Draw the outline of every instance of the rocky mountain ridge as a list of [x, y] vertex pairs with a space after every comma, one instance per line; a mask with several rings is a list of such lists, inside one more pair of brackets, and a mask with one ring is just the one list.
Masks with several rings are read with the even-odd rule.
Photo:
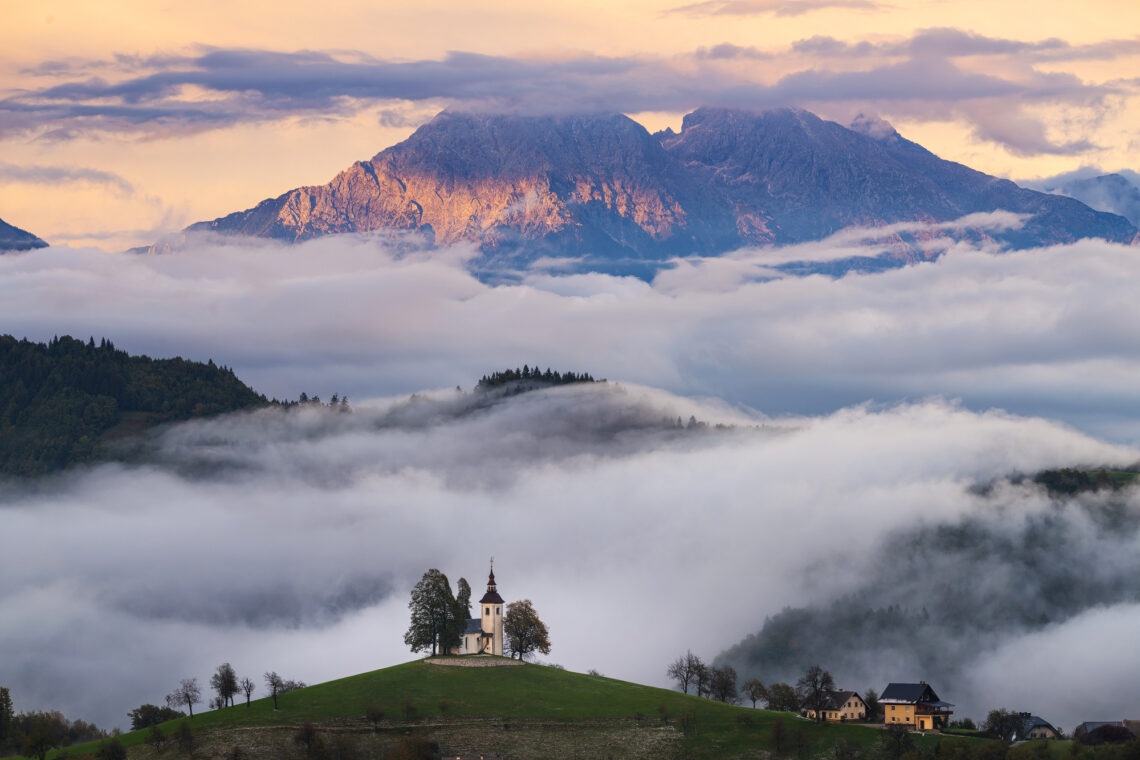
[[[481, 266], [520, 267], [543, 257], [573, 257], [579, 268], [605, 271], [661, 261], [679, 255], [716, 255], [745, 246], [794, 243], [818, 239], [850, 226], [879, 226], [900, 222], [945, 222], [973, 213], [1003, 210], [1031, 216], [1023, 227], [993, 236], [1015, 249], [1097, 236], [1126, 244], [1137, 240], [1138, 230], [1123, 217], [1096, 211], [1074, 199], [1037, 192], [942, 159], [898, 134], [887, 123], [865, 119], [848, 128], [801, 110], [785, 108], [757, 112], [703, 107], [685, 117], [681, 131], [653, 134], [623, 115], [524, 116], [442, 112], [404, 141], [348, 168], [326, 185], [298, 188], [249, 208], [187, 229], [300, 241], [323, 235], [350, 232], [415, 231], [434, 244], [475, 243], [483, 251]], [[919, 246], [908, 250], [904, 241], [902, 258], [922, 255]]]

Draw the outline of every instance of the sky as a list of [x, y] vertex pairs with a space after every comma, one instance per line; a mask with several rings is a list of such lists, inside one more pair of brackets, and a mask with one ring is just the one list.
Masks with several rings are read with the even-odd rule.
[[679, 126], [681, 115], [701, 105], [800, 106], [846, 124], [859, 113], [886, 118], [907, 136], [942, 156], [994, 174], [1029, 180], [1090, 167], [1111, 171], [1140, 167], [1140, 7], [1130, 0], [1002, 2], [931, 0], [713, 0], [702, 2], [399, 3], [205, 2], [191, 4], [60, 1], [32, 4], [4, 0], [0, 44], [0, 217], [54, 243], [94, 245], [112, 251], [146, 243], [193, 222], [244, 209], [299, 185], [325, 183], [353, 161], [369, 158], [444, 108], [620, 111], [655, 129]]

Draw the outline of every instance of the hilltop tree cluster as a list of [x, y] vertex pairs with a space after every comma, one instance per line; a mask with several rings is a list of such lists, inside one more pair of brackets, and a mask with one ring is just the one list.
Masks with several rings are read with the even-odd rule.
[[498, 371], [483, 376], [476, 385], [476, 391], [485, 391], [522, 381], [530, 381], [522, 383], [546, 386], [550, 386], [580, 383], [592, 383], [597, 381], [588, 373], [562, 372], [553, 371], [548, 367], [544, 372], [537, 367], [532, 368], [525, 364], [522, 369]]
[[[409, 603], [410, 625], [405, 635], [405, 642], [413, 652], [428, 651], [433, 655], [446, 653], [458, 645], [470, 619], [471, 587], [462, 576], [457, 583], [457, 593], [453, 594], [447, 576], [436, 568], [427, 570], [413, 589]], [[540, 618], [531, 601], [527, 599], [507, 604], [503, 618], [504, 650], [509, 656], [523, 659], [535, 652], [549, 654], [551, 647], [548, 628]]]
[[405, 643], [414, 652], [430, 650], [431, 655], [443, 653], [460, 644], [462, 634], [470, 617], [470, 587], [465, 579], [459, 578], [460, 597], [453, 594], [448, 577], [436, 568], [427, 571], [412, 590], [409, 608], [411, 615], [411, 623], [404, 637]]
[[740, 699], [737, 683], [737, 673], [731, 666], [715, 667], [707, 665], [696, 655], [689, 651], [668, 666], [667, 673], [670, 679], [675, 681], [680, 689], [687, 694], [691, 688], [696, 696], [705, 697], [735, 705]]

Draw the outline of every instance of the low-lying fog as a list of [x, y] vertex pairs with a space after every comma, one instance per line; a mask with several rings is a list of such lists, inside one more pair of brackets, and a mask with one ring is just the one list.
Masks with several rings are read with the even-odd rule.
[[[1084, 497], [1127, 517], [1111, 532], [1073, 505], [1001, 478], [1051, 467], [1134, 464], [1140, 439], [1140, 254], [1099, 240], [1004, 255], [954, 243], [934, 262], [866, 276], [783, 278], [767, 267], [777, 262], [876, 253], [880, 244], [846, 232], [824, 243], [681, 262], [652, 281], [531, 271], [504, 285], [480, 282], [464, 266], [473, 252], [461, 248], [396, 255], [374, 240], [345, 236], [295, 246], [199, 241], [163, 256], [112, 255], [60, 247], [0, 258], [0, 325], [17, 337], [104, 336], [130, 352], [216, 360], [268, 396], [348, 394], [352, 415], [318, 409], [270, 410], [170, 428], [140, 463], [97, 467], [38, 484], [5, 484], [0, 491], [0, 678], [21, 709], [52, 708], [105, 725], [126, 725], [128, 709], [161, 699], [184, 677], [206, 678], [224, 660], [257, 679], [266, 670], [313, 682], [405, 661], [408, 590], [433, 566], [481, 591], [491, 554], [504, 597], [531, 599], [552, 630], [554, 663], [663, 686], [666, 663], [688, 648], [711, 660], [788, 606], [822, 608], [889, 575], [882, 553], [924, 526], [980, 525], [991, 534], [1033, 540], [1026, 527], [1046, 519], [1074, 543], [1055, 562], [1090, 562], [1122, 589], [1120, 597], [954, 642], [962, 665], [935, 688], [975, 720], [997, 705], [1032, 711], [1069, 729], [1079, 720], [1120, 718], [1121, 705], [1140, 704], [1140, 679], [1130, 647], [1140, 634], [1135, 494]], [[486, 406], [468, 393], [479, 375], [525, 363], [590, 373], [618, 382], [524, 394]], [[926, 545], [942, 583], [987, 589], [989, 604], [1037, 592], [1023, 564], [973, 561]], [[863, 661], [835, 667], [842, 686], [861, 689], [925, 677], [921, 664], [899, 662], [900, 673]], [[715, 426], [687, 431], [663, 423], [692, 415]]]
[[[431, 566], [482, 591], [491, 554], [501, 592], [509, 600], [530, 598], [550, 626], [554, 647], [549, 659], [573, 669], [663, 685], [665, 664], [689, 647], [710, 659], [788, 605], [819, 604], [861, 588], [886, 542], [899, 530], [995, 515], [1011, 526], [1053, 508], [1043, 492], [1031, 486], [978, 487], [1008, 474], [1084, 462], [1123, 466], [1139, 454], [1046, 421], [970, 411], [938, 401], [885, 408], [852, 408], [823, 417], [771, 421], [636, 386], [608, 383], [532, 392], [487, 404], [472, 394], [447, 391], [340, 413], [322, 408], [271, 410], [176, 426], [158, 437], [147, 464], [102, 466], [30, 488], [9, 487], [0, 516], [0, 645], [3, 678], [23, 708], [50, 706], [106, 724], [124, 724], [127, 709], [160, 699], [184, 676], [206, 677], [223, 660], [255, 676], [269, 669], [313, 683], [410, 659], [403, 644], [409, 587]], [[1071, 726], [1081, 716], [1111, 714], [1140, 697], [1136, 679], [1118, 682], [1123, 646], [1140, 626], [1140, 608], [1132, 600], [1036, 630], [1004, 632], [965, 649], [967, 679], [939, 685], [944, 697], [974, 712], [1009, 703]], [[1133, 567], [1136, 545], [1084, 531], [1072, 541], [1099, 547], [1101, 561]], [[939, 572], [952, 583], [979, 584], [976, 566], [943, 564]], [[1081, 659], [1060, 669], [1031, 666], [1071, 647]], [[911, 667], [859, 688], [925, 676]], [[997, 581], [1013, 596], [1028, 585], [1008, 573]], [[692, 416], [711, 426], [676, 429], [675, 420]], [[1092, 629], [1096, 647], [1075, 647], [1073, 639]], [[1059, 680], [1074, 667], [1084, 675]]]

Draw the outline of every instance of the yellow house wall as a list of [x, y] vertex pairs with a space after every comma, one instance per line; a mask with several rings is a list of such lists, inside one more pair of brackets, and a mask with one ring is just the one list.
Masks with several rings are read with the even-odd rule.
[[914, 705], [897, 705], [889, 704], [884, 706], [885, 710], [885, 723], [900, 723], [914, 725], [915, 723]]
[[[840, 710], [823, 710], [823, 716], [824, 720], [834, 722], [845, 721], [861, 721], [866, 719], [866, 712], [865, 705], [859, 700], [853, 698], [843, 705], [845, 706]], [[816, 719], [816, 710], [807, 709], [806, 716], [811, 719]], [[853, 706], [847, 707], [850, 702]]]

